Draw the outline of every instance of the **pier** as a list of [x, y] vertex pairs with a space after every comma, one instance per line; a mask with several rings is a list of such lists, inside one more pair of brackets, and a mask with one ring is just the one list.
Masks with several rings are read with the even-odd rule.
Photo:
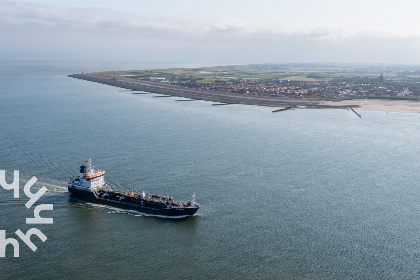
[[361, 117], [361, 115], [356, 112], [352, 107], [348, 107], [358, 116], [359, 116], [360, 119]]
[[169, 97], [173, 97], [170, 95], [157, 95], [152, 97], [157, 98]]
[[271, 112], [273, 113], [289, 110], [295, 108], [294, 106], [293, 107], [289, 107], [278, 109]]

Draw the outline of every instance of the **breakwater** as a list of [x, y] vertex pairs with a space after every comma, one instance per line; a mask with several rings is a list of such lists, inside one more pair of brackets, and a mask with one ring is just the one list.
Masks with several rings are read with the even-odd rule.
[[361, 115], [359, 114], [350, 106], [349, 108], [360, 118], [361, 118]]
[[248, 95], [226, 92], [208, 90], [204, 90], [174, 85], [155, 82], [151, 82], [142, 80], [136, 80], [128, 78], [107, 76], [89, 73], [90, 74], [73, 74], [68, 76], [70, 77], [103, 84], [119, 87], [125, 90], [139, 91], [160, 94], [167, 96], [183, 97], [193, 100], [202, 100], [227, 104], [234, 104], [253, 105], [269, 107], [303, 107], [309, 107], [314, 108], [318, 107], [323, 108], [336, 108], [336, 106], [329, 106], [317, 101], [312, 101], [301, 99], [291, 99], [269, 96]]

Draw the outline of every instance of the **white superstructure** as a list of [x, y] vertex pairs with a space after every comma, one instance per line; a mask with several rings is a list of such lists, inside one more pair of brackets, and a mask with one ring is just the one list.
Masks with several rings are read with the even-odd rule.
[[80, 167], [79, 175], [74, 178], [71, 178], [69, 184], [73, 187], [80, 189], [89, 190], [94, 192], [101, 188], [106, 187], [106, 184], [104, 180], [105, 171], [98, 170], [94, 170], [91, 165], [91, 158], [85, 162], [85, 164]]

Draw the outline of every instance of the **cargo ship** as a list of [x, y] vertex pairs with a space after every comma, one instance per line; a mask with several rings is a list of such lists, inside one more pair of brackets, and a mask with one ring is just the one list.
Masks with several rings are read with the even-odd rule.
[[191, 201], [181, 202], [176, 202], [172, 197], [152, 194], [146, 194], [144, 191], [140, 192], [133, 188], [129, 189], [125, 192], [117, 191], [106, 184], [104, 179], [105, 175], [105, 171], [101, 170], [93, 170], [90, 159], [80, 166], [80, 171], [77, 176], [70, 178], [69, 182], [68, 189], [72, 196], [90, 202], [107, 205], [123, 209], [134, 210], [149, 215], [161, 217], [184, 218], [195, 215], [200, 207], [195, 201], [195, 193]]

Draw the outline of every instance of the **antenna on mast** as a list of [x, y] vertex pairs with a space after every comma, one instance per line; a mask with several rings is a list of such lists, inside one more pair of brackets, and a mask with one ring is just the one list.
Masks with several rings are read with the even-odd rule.
[[195, 192], [194, 192], [192, 197], [191, 206], [194, 207], [195, 205]]

